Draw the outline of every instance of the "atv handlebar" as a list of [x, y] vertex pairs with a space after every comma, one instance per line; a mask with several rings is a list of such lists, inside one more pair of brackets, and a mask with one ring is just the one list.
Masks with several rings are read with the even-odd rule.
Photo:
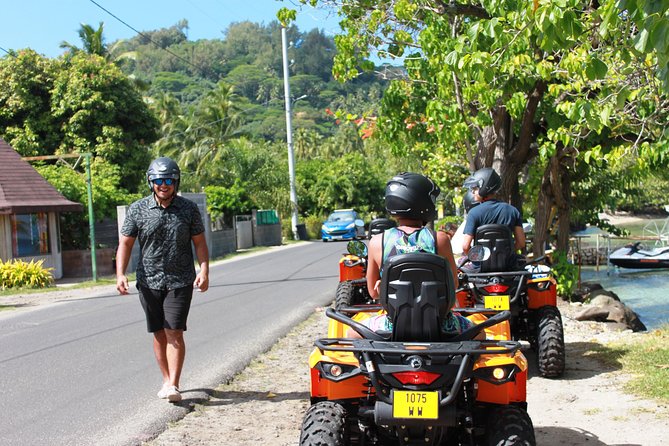
[[364, 338], [374, 340], [381, 341], [386, 340], [386, 338], [347, 316], [344, 315], [331, 308], [327, 308], [325, 313], [327, 317], [328, 317], [344, 324], [350, 327]]
[[462, 341], [469, 340], [473, 339], [477, 335], [484, 329], [510, 319], [511, 317], [511, 312], [506, 310], [495, 314], [491, 317], [484, 321], [469, 328], [453, 338], [450, 339], [451, 342], [457, 342]]

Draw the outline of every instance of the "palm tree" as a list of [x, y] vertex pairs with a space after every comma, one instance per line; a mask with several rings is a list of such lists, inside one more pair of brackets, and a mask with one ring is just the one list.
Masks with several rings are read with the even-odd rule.
[[73, 54], [82, 51], [88, 54], [94, 54], [107, 59], [109, 58], [109, 52], [105, 43], [103, 33], [104, 23], [100, 22], [97, 30], [94, 29], [89, 25], [82, 23], [78, 33], [83, 45], [81, 49], [74, 45], [66, 41], [61, 42], [60, 47], [66, 49]]

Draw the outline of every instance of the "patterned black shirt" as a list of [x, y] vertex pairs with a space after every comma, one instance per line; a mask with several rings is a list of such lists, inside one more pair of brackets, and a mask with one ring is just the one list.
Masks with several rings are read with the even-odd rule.
[[167, 208], [161, 208], [152, 195], [131, 203], [121, 230], [122, 235], [139, 239], [140, 252], [136, 275], [138, 284], [151, 289], [164, 290], [181, 288], [192, 284], [196, 276], [191, 242], [192, 236], [203, 233], [205, 229], [197, 206], [194, 202], [177, 195]]

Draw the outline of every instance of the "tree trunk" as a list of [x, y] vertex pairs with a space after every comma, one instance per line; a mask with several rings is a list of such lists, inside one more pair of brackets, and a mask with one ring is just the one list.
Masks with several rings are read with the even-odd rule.
[[549, 229], [551, 224], [553, 207], [557, 209], [558, 228], [556, 248], [567, 253], [569, 246], [569, 236], [571, 209], [571, 178], [569, 170], [569, 165], [572, 159], [572, 150], [559, 145], [556, 154], [550, 158], [548, 165], [545, 170], [539, 194], [535, 219], [535, 234], [533, 242], [533, 252], [535, 256], [542, 256], [545, 251], [545, 244], [549, 237]]
[[530, 160], [538, 154], [534, 144], [535, 136], [535, 119], [537, 108], [546, 90], [546, 82], [537, 80], [532, 90], [528, 93], [527, 102], [517, 140], [513, 137], [513, 121], [505, 106], [499, 105], [492, 110], [493, 124], [483, 130], [476, 161], [476, 168], [493, 167], [500, 175], [502, 179], [502, 187], [498, 194], [500, 200], [508, 202], [514, 206], [522, 213], [522, 196], [520, 192], [519, 179], [520, 174]]

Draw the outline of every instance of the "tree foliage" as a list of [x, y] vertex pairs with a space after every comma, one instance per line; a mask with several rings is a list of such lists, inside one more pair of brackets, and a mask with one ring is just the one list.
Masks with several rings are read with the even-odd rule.
[[[523, 210], [522, 184], [531, 176], [538, 186], [529, 208], [535, 212], [538, 240], [546, 238], [553, 209], [559, 218], [558, 245], [566, 249], [574, 201], [594, 173], [606, 170], [615, 179], [617, 171], [643, 173], [643, 168], [666, 167], [666, 122], [669, 106], [658, 74], [658, 56], [641, 43], [646, 38], [660, 39], [667, 27], [649, 31], [638, 24], [665, 23], [642, 1], [634, 14], [625, 14], [614, 1], [593, 2], [573, 0], [554, 2], [485, 1], [470, 3], [431, 1], [386, 0], [370, 3], [363, 0], [337, 3], [342, 19], [343, 33], [335, 37], [338, 49], [333, 70], [338, 79], [353, 79], [374, 65], [369, 61], [374, 52], [403, 59], [407, 77], [394, 82], [385, 93], [377, 127], [379, 134], [398, 151], [410, 150], [422, 159], [428, 172], [442, 178], [442, 185], [460, 183], [464, 173], [486, 166], [494, 166], [503, 177], [502, 197]], [[592, 208], [601, 209], [606, 199], [605, 195]], [[624, 192], [623, 185], [615, 182], [616, 190]], [[535, 243], [535, 248], [542, 250], [544, 243]]]

